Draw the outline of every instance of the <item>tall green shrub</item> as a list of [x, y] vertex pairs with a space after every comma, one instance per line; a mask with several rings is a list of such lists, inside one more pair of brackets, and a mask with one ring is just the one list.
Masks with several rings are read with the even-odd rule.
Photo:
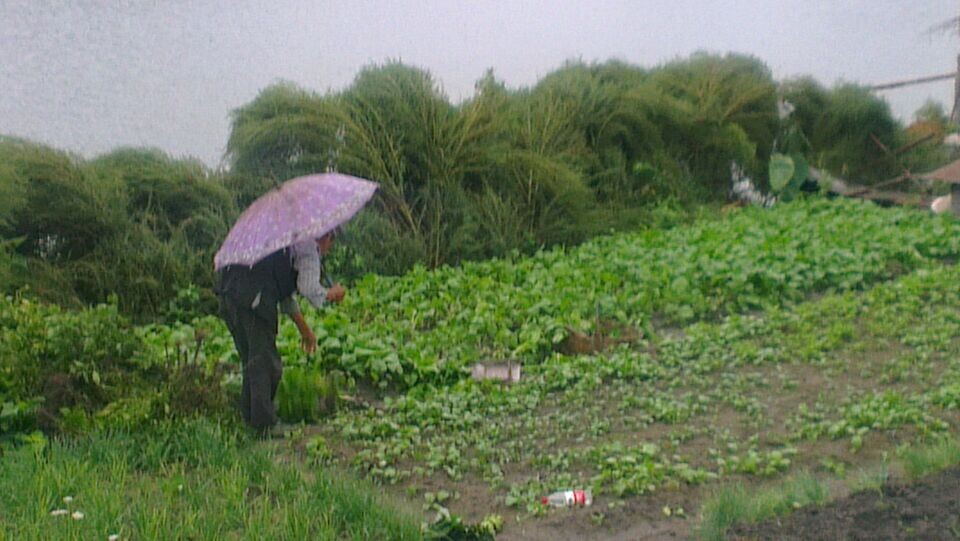
[[[500, 197], [507, 208], [512, 207], [515, 218], [510, 221], [520, 228], [521, 238], [530, 239], [542, 246], [582, 240], [582, 221], [585, 210], [591, 207], [593, 195], [584, 181], [583, 166], [588, 151], [574, 112], [562, 99], [555, 95], [537, 93], [515, 99], [513, 108], [501, 122], [507, 123], [507, 134], [510, 144], [509, 149], [490, 156], [484, 179], [485, 186]], [[489, 221], [491, 227], [503, 226]], [[487, 233], [482, 230], [478, 233], [483, 238]]]
[[729, 188], [730, 161], [738, 162], [759, 178], [763, 176], [778, 126], [777, 107], [777, 89], [769, 70], [762, 62], [752, 57], [734, 54], [722, 56], [698, 53], [685, 60], [675, 61], [653, 71], [650, 81], [668, 96], [676, 99], [685, 118], [664, 134], [665, 140], [688, 165], [695, 179], [704, 184], [717, 196], [722, 196]]
[[211, 257], [237, 214], [233, 197], [217, 176], [196, 161], [174, 159], [159, 151], [147, 149], [121, 149], [89, 161], [28, 141], [5, 137], [0, 139], [0, 193], [10, 195], [1, 205], [10, 210], [0, 223], [4, 256], [0, 258], [0, 286], [6, 294], [23, 289], [29, 295], [67, 306], [99, 303], [116, 293], [120, 310], [139, 319], [156, 317], [180, 289], [193, 284], [212, 286]]
[[13, 181], [2, 184], [15, 189], [19, 183], [22, 200], [12, 214], [13, 234], [25, 238], [19, 249], [22, 254], [54, 262], [74, 260], [83, 256], [95, 248], [100, 239], [110, 235], [122, 227], [125, 196], [122, 186], [116, 181], [88, 175], [84, 170], [82, 160], [45, 146], [13, 138], [1, 138], [0, 143], [0, 164]]
[[231, 113], [232, 127], [227, 144], [227, 157], [232, 173], [241, 175], [234, 181], [246, 179], [258, 184], [265, 177], [274, 185], [294, 177], [336, 167], [337, 153], [342, 144], [342, 131], [346, 120], [337, 104], [330, 98], [302, 89], [291, 83], [285, 82], [267, 87], [250, 103], [235, 110]]
[[840, 174], [865, 182], [882, 180], [897, 173], [895, 164], [875, 142], [874, 138], [889, 148], [896, 147], [898, 127], [887, 103], [864, 88], [853, 85], [843, 85], [833, 90], [830, 103], [817, 122], [811, 140], [827, 166]]
[[848, 179], [859, 184], [871, 184], [899, 173], [896, 160], [889, 157], [877, 142], [893, 150], [904, 140], [901, 128], [893, 116], [887, 103], [865, 88], [850, 84], [841, 84], [829, 91], [810, 77], [784, 81], [781, 91], [785, 99], [795, 106], [791, 117], [799, 126], [811, 146], [808, 157], [813, 165], [825, 168], [834, 174]]
[[351, 119], [346, 131], [346, 142], [341, 161], [341, 170], [378, 181], [380, 186], [375, 206], [411, 239], [426, 256], [426, 262], [434, 266], [454, 261], [458, 252], [454, 242], [465, 221], [466, 208], [470, 202], [465, 190], [464, 175], [478, 168], [484, 157], [481, 142], [486, 134], [488, 119], [481, 108], [468, 106], [459, 111], [450, 104], [428, 72], [392, 62], [384, 65], [365, 68], [340, 98]]
[[561, 101], [573, 118], [573, 129], [580, 132], [587, 152], [582, 153], [582, 167], [586, 182], [599, 202], [622, 202], [626, 197], [630, 204], [643, 204], [646, 194], [633, 175], [633, 165], [642, 162], [649, 162], [654, 154], [664, 149], [659, 126], [650, 120], [647, 97], [658, 91], [645, 83], [648, 74], [640, 69], [621, 62], [612, 61], [602, 64], [587, 65], [581, 62], [571, 62], [545, 76], [533, 89], [534, 95], [550, 95]]
[[120, 306], [128, 313], [157, 316], [179, 291], [195, 283], [209, 289], [213, 279], [211, 263], [214, 254], [238, 214], [234, 197], [223, 180], [223, 175], [212, 172], [199, 162], [188, 159], [174, 159], [162, 152], [149, 149], [120, 149], [89, 162], [86, 167], [97, 176], [120, 179], [127, 192], [127, 225], [124, 230], [98, 246], [97, 250], [80, 264], [85, 270], [78, 280], [89, 298], [100, 299], [112, 292], [121, 292]]
[[[232, 196], [222, 182], [201, 163], [191, 159], [177, 160], [158, 150], [125, 148], [98, 157], [87, 164], [88, 169], [100, 177], [120, 179], [127, 192], [128, 216], [134, 221], [146, 221], [155, 233], [163, 239], [169, 239], [178, 228], [190, 222], [197, 222], [202, 215], [204, 225], [208, 225], [213, 231], [203, 231], [194, 226], [191, 232], [197, 239], [197, 245], [205, 246], [225, 234], [228, 220], [232, 219], [236, 213]], [[219, 223], [213, 223], [212, 217], [219, 217]]]

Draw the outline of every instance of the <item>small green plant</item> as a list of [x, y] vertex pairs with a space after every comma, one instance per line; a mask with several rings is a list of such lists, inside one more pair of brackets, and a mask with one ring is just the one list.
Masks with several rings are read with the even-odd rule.
[[40, 403], [39, 399], [32, 400], [8, 401], [0, 401], [0, 441], [12, 434], [30, 431], [35, 425], [35, 415]]
[[861, 470], [856, 480], [851, 484], [851, 491], [873, 490], [878, 491], [886, 484], [890, 477], [889, 466], [886, 460], [883, 460], [880, 465], [873, 468], [865, 469]]
[[315, 366], [292, 367], [286, 370], [279, 386], [277, 395], [278, 405], [278, 415], [283, 419], [290, 422], [313, 422], [321, 417], [333, 414], [337, 409], [339, 403], [340, 391], [347, 383], [341, 371], [334, 370], [326, 371]]
[[727, 529], [740, 520], [745, 520], [749, 513], [749, 497], [746, 490], [741, 483], [718, 488], [704, 504], [702, 510], [702, 520], [696, 531], [697, 538], [706, 541], [724, 541]]
[[308, 459], [315, 464], [322, 465], [330, 463], [334, 458], [334, 454], [327, 443], [327, 440], [321, 436], [313, 436], [307, 443], [305, 447]]
[[290, 422], [311, 422], [317, 419], [321, 412], [321, 403], [335, 393], [331, 379], [326, 377], [322, 372], [317, 369], [308, 367], [290, 367], [285, 370], [277, 391], [278, 413], [281, 419]]
[[474, 524], [467, 524], [460, 516], [452, 515], [448, 512], [439, 513], [438, 519], [426, 528], [424, 538], [430, 541], [493, 541], [496, 534], [503, 528], [503, 518], [499, 515], [487, 515], [481, 522]]
[[843, 461], [835, 459], [831, 457], [827, 457], [820, 460], [820, 465], [825, 469], [840, 478], [846, 477], [846, 465]]

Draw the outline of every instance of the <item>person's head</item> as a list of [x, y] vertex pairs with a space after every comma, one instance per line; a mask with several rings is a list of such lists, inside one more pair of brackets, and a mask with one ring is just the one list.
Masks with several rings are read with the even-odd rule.
[[326, 255], [332, 247], [335, 239], [339, 233], [340, 228], [338, 227], [319, 238], [316, 241], [319, 251], [321, 255]]

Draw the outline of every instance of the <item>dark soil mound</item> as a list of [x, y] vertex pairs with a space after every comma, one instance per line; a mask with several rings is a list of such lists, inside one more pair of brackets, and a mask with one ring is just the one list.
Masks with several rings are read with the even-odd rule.
[[960, 467], [954, 467], [911, 484], [887, 484], [880, 490], [871, 490], [859, 492], [825, 506], [804, 508], [789, 516], [749, 525], [738, 525], [729, 532], [729, 539], [756, 540], [960, 540]]

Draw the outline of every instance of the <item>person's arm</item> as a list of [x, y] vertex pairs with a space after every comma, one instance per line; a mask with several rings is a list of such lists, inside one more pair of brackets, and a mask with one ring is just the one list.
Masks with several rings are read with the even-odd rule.
[[316, 351], [317, 343], [317, 338], [305, 320], [294, 296], [292, 295], [279, 302], [280, 311], [289, 316], [295, 323], [301, 336], [301, 345], [303, 349], [307, 354], [311, 354]]
[[301, 336], [301, 344], [302, 348], [307, 354], [311, 354], [315, 352], [317, 347], [317, 339], [311, 328], [306, 322], [297, 302], [293, 295], [279, 302], [281, 312], [289, 316], [295, 323]]
[[323, 273], [322, 260], [315, 243], [306, 242], [295, 245], [295, 262], [298, 272], [297, 288], [299, 293], [306, 298], [314, 306], [319, 308], [327, 302], [339, 303], [343, 300], [346, 290], [341, 284], [337, 283], [328, 288], [323, 287], [321, 278]]
[[317, 339], [312, 330], [306, 322], [302, 314], [298, 312], [299, 313], [291, 315], [301, 335], [301, 346], [305, 353], [312, 354], [317, 350]]

